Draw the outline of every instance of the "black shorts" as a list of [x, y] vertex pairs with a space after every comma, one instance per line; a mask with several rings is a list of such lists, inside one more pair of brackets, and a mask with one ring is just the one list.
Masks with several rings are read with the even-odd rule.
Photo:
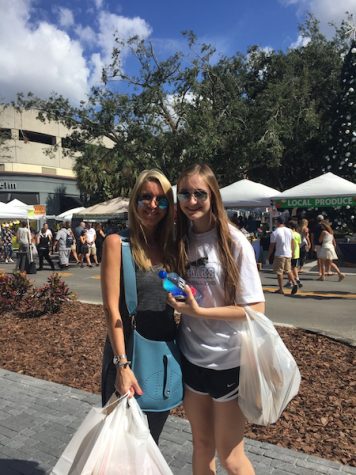
[[209, 395], [214, 400], [218, 402], [225, 402], [237, 399], [238, 395], [240, 367], [223, 370], [216, 370], [202, 367], [195, 365], [190, 362], [182, 355], [182, 364], [183, 380], [188, 389], [195, 393], [203, 395]]
[[295, 259], [291, 259], [291, 266], [292, 268], [296, 268], [299, 264], [299, 258]]

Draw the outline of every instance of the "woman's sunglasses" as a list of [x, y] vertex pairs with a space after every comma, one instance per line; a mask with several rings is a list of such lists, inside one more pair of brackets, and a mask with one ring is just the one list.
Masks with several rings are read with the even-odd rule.
[[145, 205], [146, 206], [150, 204], [151, 204], [152, 200], [155, 200], [156, 203], [159, 209], [167, 209], [169, 206], [169, 202], [167, 197], [165, 196], [155, 196], [149, 193], [146, 193], [139, 196], [137, 202], [139, 206]]
[[198, 201], [206, 201], [208, 197], [208, 192], [203, 190], [195, 190], [192, 192], [190, 192], [183, 190], [178, 193], [177, 194], [178, 201], [182, 202], [187, 201], [189, 201], [192, 196]]

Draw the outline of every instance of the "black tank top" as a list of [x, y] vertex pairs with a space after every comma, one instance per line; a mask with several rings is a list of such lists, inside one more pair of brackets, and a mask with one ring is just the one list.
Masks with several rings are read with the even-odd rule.
[[[163, 341], [169, 341], [176, 338], [177, 327], [174, 317], [174, 310], [166, 302], [167, 298], [167, 294], [162, 285], [162, 281], [157, 275], [162, 266], [153, 266], [152, 270], [146, 271], [136, 269], [137, 300], [136, 329], [141, 335], [150, 340]], [[121, 274], [120, 305], [120, 312], [124, 325], [125, 336], [126, 342], [131, 332], [131, 323], [126, 306], [123, 281], [123, 277]]]

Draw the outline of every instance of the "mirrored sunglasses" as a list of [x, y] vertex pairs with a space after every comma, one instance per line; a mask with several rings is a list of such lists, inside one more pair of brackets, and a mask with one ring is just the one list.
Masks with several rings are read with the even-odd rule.
[[169, 206], [169, 202], [167, 197], [165, 196], [155, 196], [149, 193], [147, 193], [139, 196], [137, 201], [139, 206], [140, 205], [147, 205], [151, 204], [152, 200], [155, 200], [156, 203], [159, 209], [167, 209]]
[[208, 192], [203, 190], [194, 190], [193, 192], [189, 192], [184, 190], [181, 190], [177, 195], [178, 200], [181, 202], [188, 201], [192, 196], [198, 201], [206, 201], [208, 197]]

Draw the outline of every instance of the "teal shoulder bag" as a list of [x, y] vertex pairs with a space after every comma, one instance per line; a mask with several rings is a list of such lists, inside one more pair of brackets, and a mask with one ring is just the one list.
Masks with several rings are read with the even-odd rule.
[[132, 324], [133, 330], [131, 336], [131, 367], [143, 392], [143, 396], [136, 395], [137, 401], [142, 410], [152, 412], [160, 412], [169, 410], [181, 404], [183, 397], [183, 385], [179, 349], [175, 340], [171, 341], [155, 341], [147, 339], [138, 332], [135, 327], [135, 317], [137, 309], [137, 300], [136, 277], [135, 266], [132, 255], [129, 241], [122, 236], [122, 261], [124, 288], [126, 304]]

